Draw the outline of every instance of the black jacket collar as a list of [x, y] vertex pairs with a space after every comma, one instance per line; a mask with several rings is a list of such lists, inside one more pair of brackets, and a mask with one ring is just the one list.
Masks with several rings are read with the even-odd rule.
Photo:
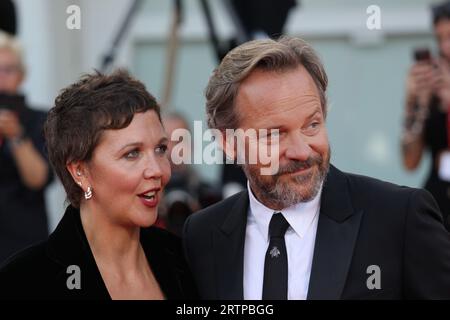
[[340, 298], [346, 283], [347, 276], [350, 266], [363, 212], [354, 209], [352, 202], [352, 197], [346, 174], [331, 166], [322, 191], [321, 206], [315, 243], [313, 260], [308, 292], [308, 299], [330, 299], [335, 300]]
[[81, 273], [81, 290], [74, 289], [71, 293], [75, 295], [80, 295], [85, 298], [110, 299], [110, 296], [104, 283], [92, 253], [82, 225], [79, 210], [71, 206], [69, 206], [60, 222], [54, 232], [50, 235], [47, 246], [47, 253], [48, 257], [63, 267], [63, 273], [60, 275], [63, 279], [69, 276], [65, 271], [69, 266], [74, 265], [79, 266]]

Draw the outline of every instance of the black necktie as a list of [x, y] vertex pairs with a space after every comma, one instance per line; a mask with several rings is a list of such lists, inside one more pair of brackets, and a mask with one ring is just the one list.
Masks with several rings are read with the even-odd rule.
[[270, 243], [266, 253], [264, 271], [263, 293], [262, 298], [264, 300], [287, 300], [288, 284], [288, 265], [287, 254], [284, 236], [289, 224], [281, 213], [277, 213], [273, 214], [269, 226]]

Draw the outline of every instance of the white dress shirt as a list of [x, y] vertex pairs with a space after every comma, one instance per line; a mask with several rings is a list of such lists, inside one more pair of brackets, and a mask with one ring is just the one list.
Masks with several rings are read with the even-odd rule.
[[[306, 203], [300, 203], [280, 211], [284, 216], [290, 225], [285, 235], [285, 239], [288, 258], [288, 300], [306, 300], [307, 296], [313, 256], [320, 206], [320, 202], [321, 190], [314, 199]], [[245, 300], [261, 300], [262, 296], [264, 272], [265, 257], [269, 242], [268, 228], [271, 218], [275, 211], [265, 206], [256, 199], [251, 190], [249, 183], [247, 183], [249, 198], [249, 210], [247, 220], [244, 254], [244, 280], [243, 287]]]

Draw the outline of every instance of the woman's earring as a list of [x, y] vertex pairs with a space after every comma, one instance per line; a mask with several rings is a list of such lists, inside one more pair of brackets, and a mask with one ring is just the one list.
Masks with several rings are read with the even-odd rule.
[[82, 182], [81, 181], [77, 181], [77, 183], [81, 188], [82, 186]]
[[92, 192], [92, 188], [90, 187], [89, 186], [87, 190], [84, 194], [85, 199], [87, 200], [91, 199], [93, 194]]

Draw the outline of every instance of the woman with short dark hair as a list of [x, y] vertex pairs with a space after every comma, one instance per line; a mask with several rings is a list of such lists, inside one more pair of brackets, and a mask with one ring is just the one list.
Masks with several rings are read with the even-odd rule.
[[196, 291], [184, 258], [179, 239], [166, 231], [151, 226], [157, 218], [157, 208], [162, 196], [163, 189], [170, 177], [170, 166], [166, 152], [168, 139], [161, 123], [159, 106], [153, 96], [148, 93], [142, 83], [134, 79], [124, 71], [117, 71], [109, 76], [98, 73], [84, 76], [81, 80], [62, 91], [55, 101], [55, 106], [50, 110], [45, 129], [49, 158], [66, 191], [69, 204], [63, 218], [49, 240], [17, 255], [0, 271], [0, 296], [13, 298], [116, 299], [184, 299], [195, 298]]

